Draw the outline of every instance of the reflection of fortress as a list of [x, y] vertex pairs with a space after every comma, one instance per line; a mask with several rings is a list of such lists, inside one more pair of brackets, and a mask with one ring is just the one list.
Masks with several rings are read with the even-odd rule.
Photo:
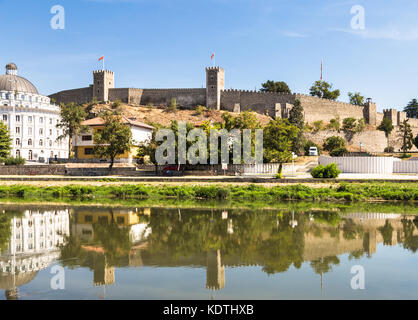
[[11, 236], [9, 246], [7, 250], [0, 255], [0, 289], [6, 290], [6, 297], [9, 298], [17, 297], [17, 287], [29, 282], [35, 277], [38, 271], [47, 268], [54, 261], [59, 258], [60, 254], [59, 246], [63, 244], [65, 237], [69, 235], [69, 215], [68, 210], [40, 211], [26, 210], [22, 217], [12, 218], [11, 223]]

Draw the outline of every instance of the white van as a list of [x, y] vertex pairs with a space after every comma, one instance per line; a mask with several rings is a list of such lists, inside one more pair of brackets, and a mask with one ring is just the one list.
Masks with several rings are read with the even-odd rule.
[[318, 156], [318, 151], [317, 147], [312, 146], [312, 147], [309, 148], [309, 152], [308, 155], [311, 156]]

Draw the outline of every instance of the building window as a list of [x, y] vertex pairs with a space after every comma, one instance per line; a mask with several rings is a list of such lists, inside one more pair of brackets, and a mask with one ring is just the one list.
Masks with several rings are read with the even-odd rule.
[[93, 222], [93, 216], [91, 215], [86, 215], [85, 218], [85, 222]]
[[92, 141], [92, 136], [90, 135], [83, 135], [82, 137], [82, 141]]
[[49, 135], [52, 136], [52, 129], [49, 130]]
[[28, 135], [32, 135], [32, 127], [28, 127]]
[[39, 130], [39, 134], [42, 135], [43, 135], [43, 128], [40, 128]]
[[51, 117], [49, 120], [50, 125], [52, 125], [53, 119]]
[[84, 154], [87, 155], [92, 155], [93, 153], [93, 148], [85, 148], [84, 150]]
[[20, 134], [20, 127], [16, 127], [16, 134]]
[[29, 150], [28, 156], [28, 160], [33, 160], [33, 151], [31, 150]]
[[52, 147], [52, 140], [49, 140], [49, 146]]
[[16, 122], [20, 122], [20, 115], [16, 115]]
[[32, 144], [32, 139], [28, 139], [28, 146], [31, 146]]
[[31, 123], [32, 123], [32, 118], [33, 120], [32, 116], [28, 116], [28, 122]]
[[43, 117], [40, 117], [39, 119], [39, 123], [41, 123], [42, 125], [43, 121]]
[[16, 138], [16, 145], [19, 146], [20, 144], [20, 139], [18, 138]]
[[39, 146], [43, 146], [43, 141], [41, 138], [39, 141]]
[[20, 151], [21, 150], [16, 150], [16, 157], [19, 158], [21, 156]]
[[124, 217], [117, 217], [117, 224], [124, 224], [124, 219], [125, 221]]
[[3, 117], [3, 121], [7, 121], [7, 117], [8, 119], [7, 115], [4, 114]]

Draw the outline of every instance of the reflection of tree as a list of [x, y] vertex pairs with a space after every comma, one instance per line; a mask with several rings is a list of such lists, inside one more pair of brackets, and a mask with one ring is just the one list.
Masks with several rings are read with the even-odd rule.
[[418, 236], [414, 236], [413, 233], [415, 229], [415, 226], [413, 221], [406, 219], [402, 219], [403, 232], [404, 236], [403, 247], [410, 250], [415, 253], [418, 249]]
[[324, 257], [317, 260], [312, 261], [310, 265], [317, 274], [322, 274], [327, 273], [332, 270], [332, 265], [339, 265], [340, 261], [337, 256], [331, 256], [329, 257]]
[[0, 214], [0, 253], [4, 252], [8, 247], [11, 235], [11, 218], [7, 215], [2, 214], [1, 216]]
[[390, 223], [388, 219], [385, 221], [385, 225], [383, 227], [379, 227], [378, 229], [381, 234], [383, 238], [383, 244], [386, 245], [392, 245], [392, 241], [393, 231], [394, 229]]
[[364, 249], [361, 249], [351, 252], [350, 253], [348, 258], [350, 259], [348, 260], [357, 259], [361, 258], [364, 254]]
[[357, 238], [357, 236], [362, 234], [362, 230], [361, 226], [356, 225], [354, 221], [352, 219], [349, 219], [345, 220], [343, 228], [343, 238], [347, 240], [352, 240]]

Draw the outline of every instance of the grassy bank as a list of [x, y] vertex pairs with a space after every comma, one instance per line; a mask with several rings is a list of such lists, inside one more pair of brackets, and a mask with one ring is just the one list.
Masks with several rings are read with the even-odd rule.
[[234, 185], [229, 186], [219, 185], [165, 185], [161, 186], [142, 184], [109, 185], [99, 186], [91, 186], [79, 184], [60, 186], [6, 185], [0, 186], [0, 198], [6, 199], [11, 197], [37, 200], [70, 198], [71, 199], [104, 199], [109, 200], [136, 199], [150, 199], [154, 200], [163, 199], [196, 200], [200, 199], [222, 201], [227, 200], [244, 201], [263, 200], [272, 202], [277, 201], [302, 200], [307, 201], [351, 202], [358, 201], [418, 201], [418, 183], [377, 183], [339, 183], [326, 187], [312, 187], [304, 185], [274, 186], [270, 187], [255, 185], [238, 186]]

